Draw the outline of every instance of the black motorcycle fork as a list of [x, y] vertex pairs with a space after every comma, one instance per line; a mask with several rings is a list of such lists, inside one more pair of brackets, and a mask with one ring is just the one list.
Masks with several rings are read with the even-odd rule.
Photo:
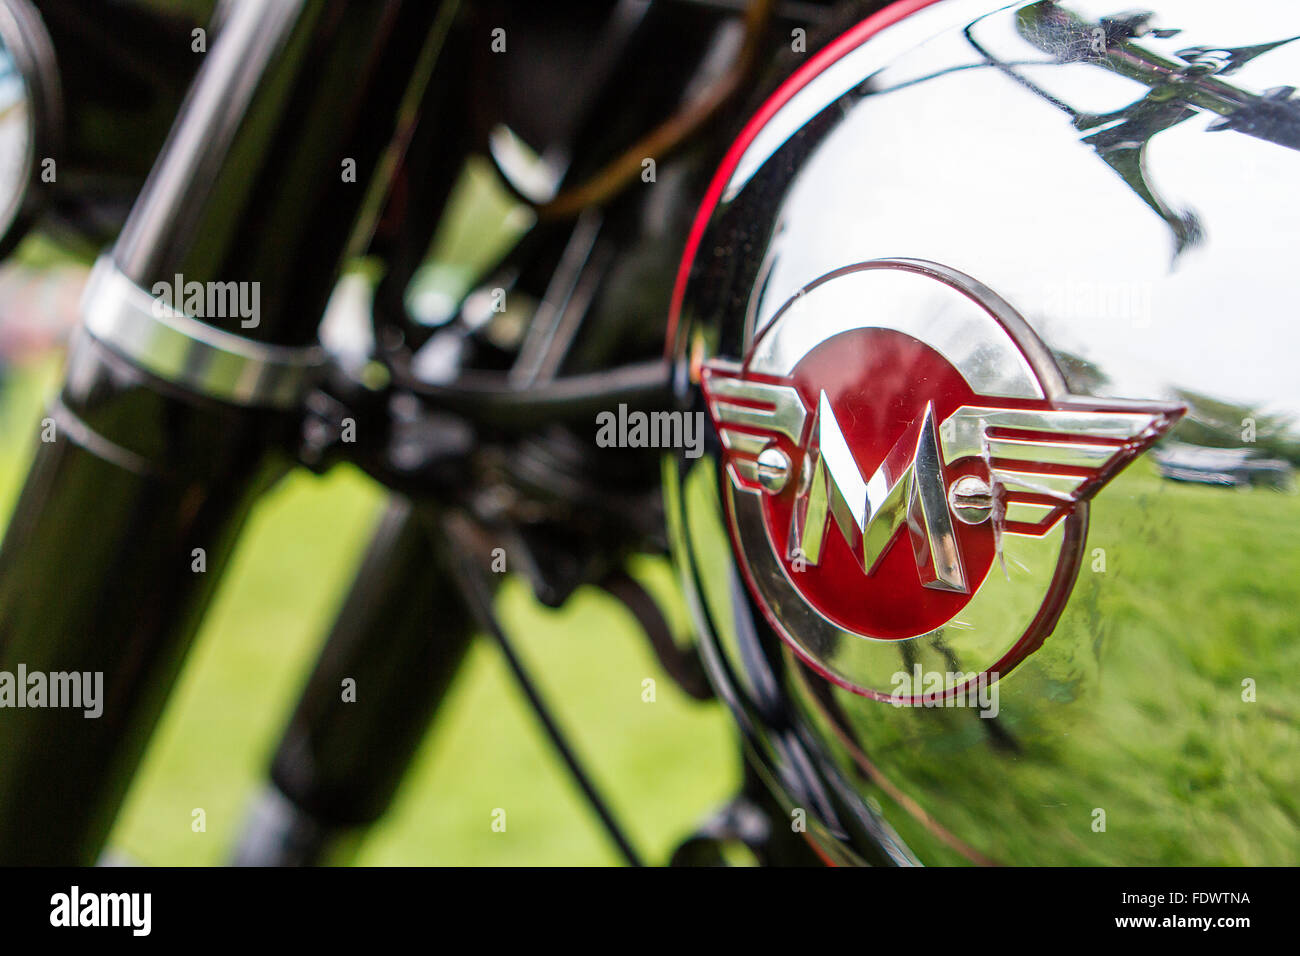
[[[115, 247], [97, 268], [113, 282], [89, 287], [85, 316], [100, 308], [96, 334], [80, 329], [60, 394], [48, 410], [36, 456], [0, 549], [0, 672], [102, 674], [102, 714], [89, 718], [82, 709], [39, 707], [0, 710], [0, 864], [95, 862], [250, 506], [290, 461], [281, 449], [291, 447], [299, 422], [300, 386], [309, 379], [317, 325], [369, 193], [385, 188], [384, 151], [399, 127], [409, 85], [429, 78], [420, 68], [439, 29], [446, 29], [445, 5], [424, 0], [343, 0], [329, 4], [303, 1], [236, 5], [212, 44], [169, 139]], [[162, 353], [137, 296], [179, 276], [187, 283], [258, 283], [260, 314], [206, 318], [203, 329], [166, 333], [181, 352]], [[115, 313], [92, 293], [112, 285]]]
[[434, 545], [428, 521], [402, 496], [389, 501], [344, 603], [285, 730], [272, 763], [271, 780], [253, 810], [234, 855], [235, 865], [308, 865], [343, 862], [367, 827], [386, 811], [429, 724], [461, 664], [476, 628], [447, 562], [447, 553]]

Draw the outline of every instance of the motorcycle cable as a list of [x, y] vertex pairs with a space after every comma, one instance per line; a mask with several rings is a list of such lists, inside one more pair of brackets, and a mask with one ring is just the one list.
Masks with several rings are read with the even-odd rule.
[[617, 403], [627, 404], [629, 408], [655, 412], [672, 407], [671, 368], [664, 360], [643, 361], [597, 372], [562, 376], [523, 387], [510, 386], [500, 373], [464, 373], [447, 385], [427, 383], [411, 372], [406, 355], [389, 354], [385, 363], [395, 384], [427, 402], [431, 408], [458, 414], [473, 423], [511, 430], [528, 430], [540, 424], [590, 422], [595, 414]]
[[[618, 195], [641, 174], [643, 158], [648, 156], [667, 157], [707, 126], [742, 89], [761, 58], [762, 45], [775, 5], [775, 0], [750, 0], [743, 12], [743, 35], [739, 51], [726, 70], [697, 97], [671, 116], [586, 180], [564, 189], [548, 201], [539, 203], [521, 194], [520, 198], [529, 203], [541, 219], [561, 219], [573, 217], [588, 209], [605, 205]], [[509, 177], [502, 177], [511, 185]]]
[[634, 867], [643, 867], [644, 863], [564, 736], [539, 690], [529, 676], [509, 637], [497, 618], [492, 607], [491, 596], [476, 568], [470, 564], [470, 555], [477, 552], [473, 538], [474, 532], [467, 519], [453, 514], [440, 519], [433, 530], [443, 536], [449, 545], [450, 567], [477, 623], [498, 645], [513, 676], [553, 745], [627, 864]]

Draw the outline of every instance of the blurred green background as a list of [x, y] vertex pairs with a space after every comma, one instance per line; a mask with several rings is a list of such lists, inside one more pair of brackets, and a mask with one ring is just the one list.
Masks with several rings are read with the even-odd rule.
[[[253, 514], [111, 837], [111, 847], [142, 863], [161, 865], [217, 864], [225, 861], [316, 652], [346, 589], [383, 502], [383, 491], [358, 472], [343, 466], [323, 478], [296, 472], [270, 493]], [[645, 858], [658, 863], [738, 786], [740, 757], [722, 707], [697, 703], [681, 694], [659, 667], [631, 617], [617, 602], [594, 590], [583, 590], [560, 612], [538, 606], [523, 581], [510, 579], [500, 594], [497, 606], [560, 721]], [[360, 864], [561, 865], [609, 864], [620, 862], [533, 718], [494, 645], [480, 638], [436, 719], [388, 816], [365, 837], [355, 861]], [[6, 523], [36, 441], [40, 410], [58, 381], [59, 359], [52, 357], [12, 372], [0, 401], [0, 521]], [[667, 563], [646, 558], [633, 567], [637, 577], [662, 598], [676, 628], [686, 626]], [[656, 679], [656, 701], [642, 702], [642, 680]], [[506, 809], [506, 832], [491, 830], [494, 808]], [[190, 829], [195, 807], [206, 813], [206, 833]]]
[[[217, 864], [226, 860], [317, 651], [340, 605], [383, 504], [383, 490], [359, 472], [345, 465], [322, 477], [295, 472], [270, 493], [254, 512], [150, 747], [110, 841], [111, 848], [147, 865]], [[538, 605], [523, 580], [508, 579], [498, 596], [498, 611], [562, 726], [647, 862], [665, 862], [672, 849], [738, 788], [740, 752], [724, 708], [692, 701], [663, 673], [631, 615], [603, 592], [584, 588], [559, 612]], [[438, 715], [389, 814], [362, 842], [355, 861], [360, 864], [573, 865], [617, 863], [621, 860], [553, 751], [494, 645], [480, 638]], [[469, 163], [410, 295], [411, 300], [455, 301], [527, 228], [528, 220], [479, 161]], [[6, 524], [36, 442], [41, 407], [58, 385], [61, 359], [53, 355], [9, 369], [0, 397], [0, 529]], [[37, 233], [13, 257], [30, 288], [22, 295], [31, 338], [43, 339], [47, 331], [29, 327], [75, 312], [75, 297], [50, 293], [43, 279], [78, 261]], [[685, 633], [685, 611], [667, 561], [645, 558], [631, 570], [658, 598], [676, 631]], [[190, 830], [195, 807], [206, 813], [206, 833]], [[492, 811], [506, 810], [506, 832], [492, 831]], [[656, 680], [656, 700], [642, 702], [642, 681]]]

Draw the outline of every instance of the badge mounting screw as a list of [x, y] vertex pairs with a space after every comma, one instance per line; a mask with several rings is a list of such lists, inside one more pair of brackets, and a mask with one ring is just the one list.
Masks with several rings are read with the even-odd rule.
[[780, 449], [774, 446], [770, 446], [759, 453], [756, 460], [758, 481], [767, 493], [774, 495], [780, 493], [786, 486], [790, 478], [791, 468], [790, 458]]
[[990, 485], [979, 477], [967, 475], [957, 479], [949, 489], [949, 503], [955, 517], [961, 522], [972, 525], [977, 525], [989, 519], [993, 509], [993, 494]]

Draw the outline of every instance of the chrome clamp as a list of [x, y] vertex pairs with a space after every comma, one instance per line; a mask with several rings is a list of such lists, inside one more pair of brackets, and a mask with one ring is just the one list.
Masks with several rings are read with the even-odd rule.
[[239, 405], [285, 409], [297, 407], [326, 364], [327, 354], [321, 346], [287, 347], [259, 343], [209, 325], [175, 309], [143, 289], [121, 271], [108, 253], [95, 263], [81, 299], [82, 330], [158, 378], [204, 396]]

